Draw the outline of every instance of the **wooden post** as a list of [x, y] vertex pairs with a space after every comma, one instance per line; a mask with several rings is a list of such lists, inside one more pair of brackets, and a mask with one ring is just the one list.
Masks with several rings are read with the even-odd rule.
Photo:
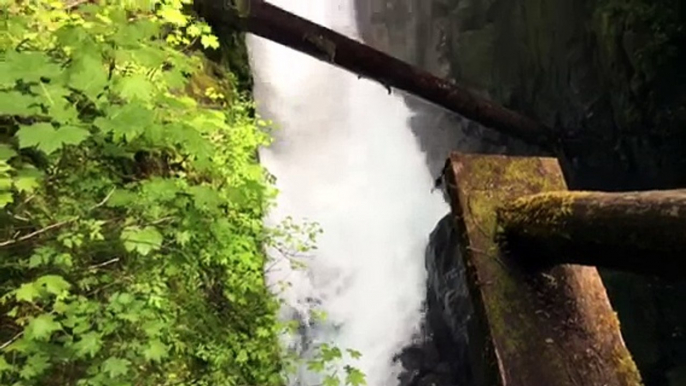
[[615, 193], [589, 192], [552, 192], [523, 197], [505, 204], [499, 211], [499, 220], [504, 229], [505, 248], [515, 252], [520, 262], [536, 267], [543, 267], [561, 264], [579, 264], [653, 275], [669, 279], [686, 279], [686, 270], [682, 267], [686, 256], [686, 190], [655, 191]]
[[482, 347], [475, 347], [474, 369], [483, 369], [481, 386], [641, 386], [640, 375], [622, 339], [617, 318], [611, 307], [603, 284], [595, 268], [564, 265], [533, 273], [521, 269], [511, 260], [505, 257], [496, 242], [496, 209], [499, 205], [529, 194], [566, 189], [562, 173], [556, 159], [454, 154], [448, 160], [444, 181], [451, 199], [451, 206], [461, 238], [461, 253], [465, 260], [471, 297], [474, 301], [476, 333], [483, 340]]

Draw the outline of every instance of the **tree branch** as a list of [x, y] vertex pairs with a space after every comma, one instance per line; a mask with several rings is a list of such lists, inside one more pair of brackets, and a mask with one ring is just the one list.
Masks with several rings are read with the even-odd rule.
[[196, 8], [199, 14], [215, 27], [238, 26], [251, 33], [278, 43], [354, 73], [360, 76], [377, 81], [388, 88], [393, 87], [410, 93], [502, 133], [551, 150], [556, 149], [558, 140], [550, 128], [521, 114], [494, 103], [471, 92], [466, 89], [361, 43], [340, 34], [332, 30], [285, 11], [262, 0], [195, 0]]

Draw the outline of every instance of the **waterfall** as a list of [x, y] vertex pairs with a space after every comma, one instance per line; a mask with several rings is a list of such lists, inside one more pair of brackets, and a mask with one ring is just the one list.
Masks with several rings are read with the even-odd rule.
[[[323, 230], [317, 241], [317, 247], [306, 260], [307, 269], [295, 271], [273, 251], [274, 264], [267, 273], [270, 284], [286, 281], [291, 285], [279, 292], [284, 302], [283, 317], [301, 320], [299, 335], [291, 343], [306, 352], [309, 343], [331, 342], [342, 349], [352, 348], [363, 354], [353, 365], [365, 372], [369, 386], [395, 385], [400, 368], [392, 359], [417, 333], [422, 321], [422, 304], [426, 296], [424, 252], [428, 237], [435, 224], [448, 210], [440, 192], [431, 193], [433, 179], [408, 123], [412, 115], [400, 96], [390, 95], [382, 86], [261, 38], [249, 35], [248, 44], [255, 81], [254, 93], [260, 115], [272, 121], [277, 128], [273, 145], [260, 152], [261, 161], [275, 177], [279, 194], [277, 204], [266, 220], [271, 226], [290, 216], [317, 222]], [[358, 38], [353, 0], [273, 0], [275, 5], [351, 37]], [[325, 323], [317, 323], [307, 318], [311, 307], [319, 307], [329, 316]], [[301, 379], [293, 384], [313, 384]]]

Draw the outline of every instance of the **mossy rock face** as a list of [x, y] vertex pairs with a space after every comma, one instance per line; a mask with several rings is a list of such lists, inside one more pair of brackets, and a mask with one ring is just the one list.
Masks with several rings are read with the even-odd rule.
[[192, 75], [186, 89], [186, 93], [200, 103], [207, 105], [214, 105], [221, 101], [225, 101], [230, 103], [233, 99], [238, 97], [239, 93], [229, 71], [220, 64], [207, 59], [203, 59], [202, 66], [202, 70]]

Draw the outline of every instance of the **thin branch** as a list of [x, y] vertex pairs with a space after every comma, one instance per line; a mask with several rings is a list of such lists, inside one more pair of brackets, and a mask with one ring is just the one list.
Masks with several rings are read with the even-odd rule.
[[121, 260], [119, 259], [121, 258], [114, 258], [112, 259], [111, 259], [102, 263], [97, 264], [89, 266], [88, 269], [91, 270], [101, 268], [105, 266], [113, 264]]
[[35, 237], [41, 234], [62, 226], [72, 222], [78, 219], [78, 217], [69, 220], [65, 220], [60, 222], [49, 225], [41, 229], [20, 237], [11, 239], [0, 243], [0, 247], [4, 247], [10, 245], [27, 240], [28, 239]]
[[70, 0], [65, 2], [65, 9], [70, 10], [79, 6], [83, 4], [91, 2], [91, 0]]
[[[10, 239], [0, 243], [0, 248], [30, 239], [41, 234], [75, 221], [79, 219], [79, 217], [74, 217], [74, 218], [55, 223], [33, 232], [23, 236], [17, 238], [18, 234], [15, 235]], [[87, 210], [91, 211], [102, 206], [109, 200], [113, 193], [115, 189], [113, 189], [103, 198], [104, 199]]]
[[4, 350], [5, 349], [10, 345], [16, 341], [23, 336], [24, 332], [23, 329], [22, 331], [18, 333], [13, 337], [9, 340], [1, 345], [0, 347], [0, 351]]
[[114, 188], [110, 190], [110, 191], [105, 197], [104, 199], [95, 205], [88, 209], [91, 211], [98, 208], [102, 206], [109, 200], [113, 193], [114, 193], [115, 189]]

